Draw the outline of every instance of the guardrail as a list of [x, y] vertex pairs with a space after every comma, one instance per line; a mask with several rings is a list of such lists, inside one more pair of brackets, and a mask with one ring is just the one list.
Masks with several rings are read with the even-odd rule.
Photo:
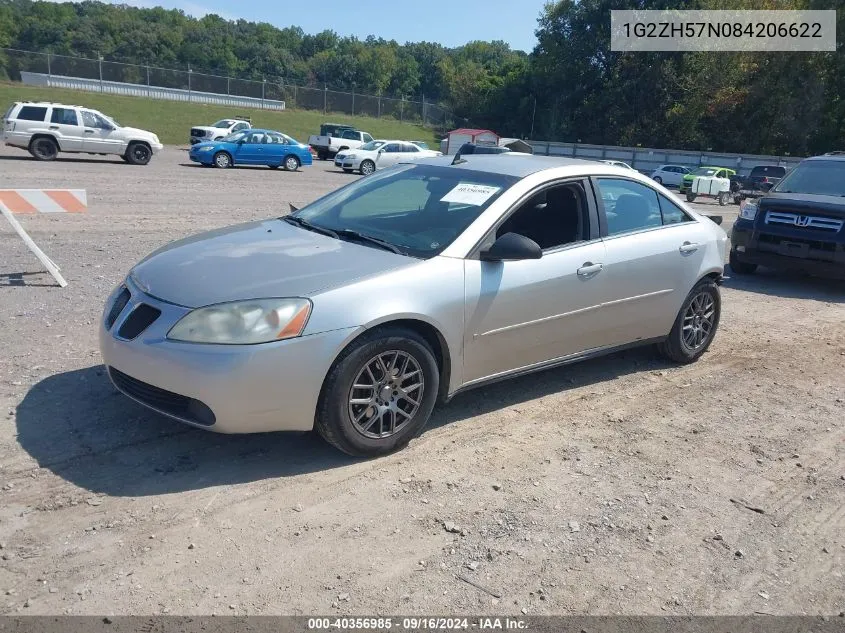
[[279, 111], [285, 109], [285, 101], [230, 95], [223, 95], [209, 92], [118, 82], [21, 71], [21, 82], [27, 85], [43, 86], [138, 97], [237, 107], [245, 107]]
[[783, 166], [788, 169], [798, 164], [803, 158], [765, 155], [752, 155], [729, 153], [699, 152], [679, 150], [551, 142], [530, 140], [534, 153], [540, 155], [568, 157], [592, 160], [617, 160], [625, 162], [638, 171], [649, 174], [662, 165], [679, 165], [691, 168], [703, 166], [723, 167], [733, 169], [740, 175], [747, 176], [754, 166]]

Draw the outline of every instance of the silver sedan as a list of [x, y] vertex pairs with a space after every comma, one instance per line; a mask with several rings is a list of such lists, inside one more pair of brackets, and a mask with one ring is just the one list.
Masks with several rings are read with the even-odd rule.
[[101, 352], [112, 381], [119, 390], [143, 405], [190, 425], [226, 433], [316, 429], [334, 446], [353, 455], [383, 454], [400, 448], [423, 429], [435, 405], [461, 391], [504, 378], [602, 355], [631, 346], [653, 344], [672, 362], [687, 363], [697, 360], [713, 341], [720, 319], [720, 285], [727, 242], [726, 232], [656, 183], [634, 171], [595, 162], [529, 156], [481, 155], [455, 162], [445, 157], [405, 164], [362, 178], [286, 216], [230, 227], [181, 240], [156, 251], [137, 264], [108, 298], [100, 327]]

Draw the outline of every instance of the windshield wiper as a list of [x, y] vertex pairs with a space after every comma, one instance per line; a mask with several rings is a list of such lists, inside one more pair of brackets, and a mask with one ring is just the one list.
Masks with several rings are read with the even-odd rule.
[[361, 233], [357, 231], [349, 229], [336, 230], [336, 235], [340, 237], [347, 237], [371, 243], [400, 255], [406, 255], [400, 248], [389, 242], [376, 237]]
[[284, 221], [299, 227], [337, 239], [339, 238], [338, 233], [330, 229], [315, 225], [302, 218], [297, 216], [288, 215], [278, 218]]

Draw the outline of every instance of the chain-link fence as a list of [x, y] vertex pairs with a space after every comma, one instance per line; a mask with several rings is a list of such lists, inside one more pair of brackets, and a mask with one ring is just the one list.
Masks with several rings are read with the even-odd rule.
[[[192, 69], [182, 70], [36, 52], [0, 48], [0, 80], [25, 81], [37, 74], [41, 85], [72, 86], [82, 89], [167, 99], [174, 90], [183, 93], [172, 98], [200, 103], [209, 102], [208, 95], [221, 95], [234, 98], [244, 98], [245, 106], [260, 107], [272, 103], [279, 104], [283, 107], [380, 118], [391, 118], [404, 122], [413, 122], [444, 129], [462, 126], [468, 123], [440, 105], [420, 99], [399, 98], [332, 90], [327, 86], [301, 86], [289, 83], [280, 78], [267, 78], [261, 81], [198, 72]], [[75, 83], [61, 82], [62, 78], [81, 80]]]

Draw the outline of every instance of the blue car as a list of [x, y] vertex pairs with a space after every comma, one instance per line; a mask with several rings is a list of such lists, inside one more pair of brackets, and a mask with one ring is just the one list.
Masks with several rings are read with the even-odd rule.
[[247, 129], [232, 134], [219, 141], [204, 142], [193, 145], [190, 150], [190, 159], [203, 165], [226, 168], [236, 165], [264, 165], [274, 169], [281, 167], [288, 171], [296, 171], [300, 166], [313, 164], [309, 147], [278, 131], [258, 129]]

